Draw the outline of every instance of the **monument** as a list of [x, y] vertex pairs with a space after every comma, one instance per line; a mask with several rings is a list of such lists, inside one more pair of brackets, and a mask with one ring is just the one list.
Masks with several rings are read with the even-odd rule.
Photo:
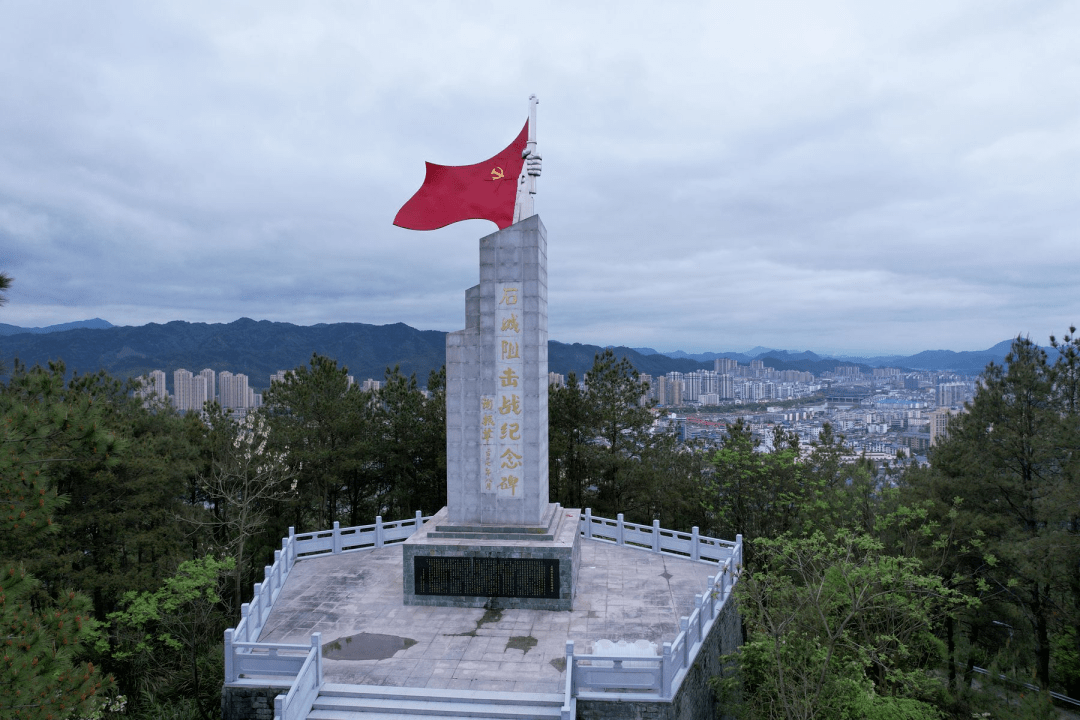
[[548, 500], [547, 232], [533, 206], [541, 163], [536, 148], [536, 96], [532, 96], [528, 122], [512, 144], [489, 161], [468, 166], [447, 167], [428, 163], [424, 185], [399, 212], [394, 224], [413, 229], [435, 229], [460, 220], [477, 218], [495, 221], [500, 230], [479, 240], [480, 284], [465, 291], [465, 329], [447, 334], [447, 505], [403, 544], [404, 604], [413, 605], [571, 610], [573, 602], [579, 544], [579, 509], [564, 509]]

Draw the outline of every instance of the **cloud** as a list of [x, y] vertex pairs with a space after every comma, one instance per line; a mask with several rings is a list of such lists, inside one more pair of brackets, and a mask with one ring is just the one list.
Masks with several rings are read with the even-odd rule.
[[1075, 3], [1002, 1], [887, 5], [854, 2], [657, 4], [350, 3], [129, 5], [109, 2], [69, 7], [61, 16], [42, 5], [0, 9], [0, 87], [7, 109], [0, 119], [0, 269], [16, 277], [2, 321], [38, 326], [97, 316], [125, 325], [176, 319], [223, 322], [243, 316], [301, 323], [358, 321], [450, 330], [463, 325], [463, 290], [477, 281], [477, 239], [494, 228], [473, 220], [426, 234], [392, 227], [395, 210], [420, 186], [425, 161], [464, 165], [492, 155], [515, 135], [532, 91], [540, 95], [540, 147], [545, 159], [537, 207], [549, 231], [550, 332], [558, 340], [703, 350], [754, 346], [912, 352], [935, 346], [979, 350], [1023, 331], [1041, 339], [1080, 317], [1072, 275], [1080, 260], [1076, 190], [1080, 185], [1080, 53], [1072, 36], [1080, 15]]

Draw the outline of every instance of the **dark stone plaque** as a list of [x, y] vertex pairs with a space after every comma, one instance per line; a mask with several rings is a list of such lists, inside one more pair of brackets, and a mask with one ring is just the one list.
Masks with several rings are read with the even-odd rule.
[[555, 559], [419, 556], [414, 556], [414, 590], [416, 595], [470, 596], [492, 597], [559, 599], [559, 561]]

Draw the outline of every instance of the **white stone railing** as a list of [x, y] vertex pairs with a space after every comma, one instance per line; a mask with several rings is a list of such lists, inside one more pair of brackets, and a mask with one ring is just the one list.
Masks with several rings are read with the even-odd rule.
[[581, 533], [586, 538], [678, 556], [697, 561], [725, 562], [738, 549], [739, 560], [741, 564], [741, 535], [734, 542], [700, 535], [696, 526], [688, 533], [661, 528], [657, 519], [651, 526], [624, 522], [622, 512], [613, 520], [592, 515], [588, 507], [580, 518]]
[[298, 671], [287, 693], [275, 697], [274, 710], [275, 720], [305, 720], [310, 712], [323, 684], [321, 642], [321, 633], [314, 633], [311, 638], [311, 648], [304, 662]]
[[680, 631], [672, 641], [663, 643], [663, 655], [652, 658], [639, 656], [573, 655], [573, 662], [567, 664], [568, 681], [576, 698], [613, 700], [624, 694], [635, 699], [658, 698], [669, 699], [673, 697], [697, 657], [730, 597], [742, 568], [743, 552], [742, 536], [737, 534], [735, 542], [700, 536], [696, 527], [689, 534], [662, 529], [657, 521], [650, 526], [625, 523], [621, 514], [614, 520], [592, 516], [588, 508], [582, 518], [583, 535], [588, 538], [653, 552], [671, 554], [695, 560], [717, 563], [720, 572], [710, 577], [706, 592], [695, 596], [695, 609], [691, 614], [680, 618]]
[[286, 693], [275, 697], [275, 720], [299, 720], [307, 717], [322, 685], [321, 634], [312, 634], [310, 646], [259, 642], [257, 641], [289, 574], [298, 559], [351, 552], [368, 548], [377, 548], [406, 539], [429, 519], [418, 511], [413, 519], [384, 523], [379, 516], [373, 525], [342, 528], [338, 522], [329, 530], [297, 535], [291, 526], [288, 537], [282, 539], [282, 549], [275, 552], [273, 565], [264, 567], [264, 581], [255, 584], [252, 602], [241, 605], [241, 619], [235, 628], [227, 629], [224, 634], [225, 683], [255, 685], [270, 681], [288, 681], [291, 685]]
[[295, 536], [297, 554], [299, 558], [315, 557], [321, 555], [346, 553], [371, 548], [381, 548], [388, 544], [403, 541], [412, 535], [416, 529], [432, 518], [422, 516], [421, 512], [417, 511], [414, 518], [384, 523], [381, 516], [377, 516], [375, 524], [360, 526], [341, 528], [338, 522], [334, 523], [332, 529], [297, 535], [290, 529], [290, 540]]
[[[561, 713], [572, 719], [577, 697], [612, 700], [624, 692], [637, 699], [673, 697], [731, 594], [742, 566], [743, 548], [741, 534], [732, 542], [700, 535], [696, 526], [688, 533], [663, 529], [656, 520], [651, 526], [624, 522], [622, 513], [614, 520], [593, 515], [588, 508], [580, 518], [580, 534], [589, 539], [718, 565], [720, 572], [709, 578], [707, 593], [697, 595], [694, 613], [680, 619], [680, 633], [670, 642], [665, 642], [663, 657], [574, 655], [573, 642], [567, 642], [566, 699]], [[288, 693], [275, 698], [275, 720], [289, 720], [306, 717], [322, 683], [320, 634], [311, 635], [311, 646], [257, 642], [260, 635], [287, 578], [297, 560], [382, 547], [405, 540], [432, 517], [417, 512], [414, 518], [386, 523], [379, 516], [373, 525], [342, 528], [336, 521], [332, 529], [298, 534], [290, 526], [288, 537], [282, 539], [282, 550], [275, 551], [273, 564], [264, 568], [264, 582], [255, 584], [252, 602], [241, 605], [241, 621], [225, 632], [225, 683], [259, 684], [259, 678], [287, 680], [291, 683]]]

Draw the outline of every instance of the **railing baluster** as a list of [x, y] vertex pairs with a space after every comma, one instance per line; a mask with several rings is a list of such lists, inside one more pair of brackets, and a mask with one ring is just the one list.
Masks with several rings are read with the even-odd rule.
[[316, 679], [317, 687], [321, 687], [323, 683], [323, 670], [321, 646], [321, 632], [316, 632], [311, 635], [311, 642], [312, 650], [315, 654], [316, 674]]
[[375, 531], [375, 548], [381, 548], [384, 546], [383, 529], [382, 519], [381, 516], [376, 516]]
[[586, 508], [585, 512], [586, 526], [585, 535], [587, 539], [592, 539], [592, 517], [591, 508]]
[[700, 552], [700, 539], [698, 526], [693, 526], [691, 533], [691, 559], [695, 561], [700, 561], [701, 557]]
[[652, 551], [655, 553], [659, 553], [661, 549], [660, 540], [660, 521], [657, 519], [653, 519], [652, 530], [653, 535], [652, 540]]
[[340, 532], [340, 525], [338, 520], [333, 523], [332, 534], [332, 554], [340, 554], [342, 549], [342, 544]]
[[621, 512], [617, 516], [617, 544], [621, 546], [625, 545], [624, 540], [624, 516]]

